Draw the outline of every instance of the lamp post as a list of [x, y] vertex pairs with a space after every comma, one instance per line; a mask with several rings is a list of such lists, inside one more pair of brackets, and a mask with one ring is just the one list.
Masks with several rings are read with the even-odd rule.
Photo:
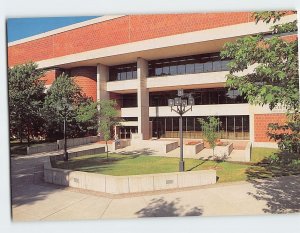
[[67, 119], [68, 111], [72, 110], [73, 109], [72, 105], [67, 102], [66, 98], [63, 98], [61, 103], [62, 104], [58, 106], [58, 110], [64, 112], [60, 115], [62, 115], [64, 119], [64, 125], [63, 129], [64, 137], [64, 151], [63, 158], [64, 156], [64, 161], [68, 161], [67, 143]]
[[[192, 111], [192, 107], [194, 104], [194, 98], [193, 98], [191, 93], [187, 94], [186, 95], [183, 91], [183, 89], [179, 89], [178, 92], [177, 96], [179, 96], [173, 99], [169, 99], [168, 102], [168, 106], [172, 107], [171, 108], [171, 111], [174, 111], [179, 114], [179, 122], [180, 142], [180, 156], [179, 167], [179, 171], [182, 172], [184, 171], [183, 149], [183, 139], [182, 120], [182, 116], [187, 112], [190, 110]], [[175, 105], [177, 107], [174, 109]]]

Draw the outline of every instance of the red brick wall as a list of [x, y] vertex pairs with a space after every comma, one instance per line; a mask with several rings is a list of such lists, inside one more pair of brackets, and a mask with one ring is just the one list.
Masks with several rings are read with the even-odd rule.
[[102, 48], [131, 42], [172, 35], [176, 34], [208, 29], [252, 21], [251, 13], [247, 12], [239, 12], [237, 13], [211, 13], [189, 14], [137, 15], [127, 16], [86, 26], [39, 39], [12, 46], [8, 48], [8, 62], [9, 66], [24, 63], [28, 61], [38, 61], [66, 55]]
[[45, 76], [40, 79], [44, 81], [45, 81], [45, 85], [49, 85], [53, 83], [53, 82], [57, 76], [56, 75], [56, 70], [50, 70], [45, 72]]
[[95, 102], [97, 98], [97, 84], [96, 86], [97, 80], [97, 71], [96, 67], [76, 67], [78, 68], [74, 68], [70, 69], [70, 76], [75, 77], [75, 82], [81, 87], [84, 94], [89, 97], [92, 97]]
[[284, 123], [286, 120], [286, 115], [281, 113], [277, 113], [279, 114], [255, 114], [254, 117], [254, 141], [257, 142], [268, 142], [270, 141], [266, 133], [267, 133], [268, 125], [270, 123]]

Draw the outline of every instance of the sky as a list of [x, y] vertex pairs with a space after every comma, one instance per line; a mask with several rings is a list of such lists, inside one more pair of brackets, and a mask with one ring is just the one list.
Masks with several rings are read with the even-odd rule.
[[60, 17], [26, 18], [13, 18], [7, 19], [7, 38], [8, 42], [12, 42], [21, 39], [35, 35], [52, 30], [73, 24], [95, 18], [100, 16], [89, 16], [83, 17]]

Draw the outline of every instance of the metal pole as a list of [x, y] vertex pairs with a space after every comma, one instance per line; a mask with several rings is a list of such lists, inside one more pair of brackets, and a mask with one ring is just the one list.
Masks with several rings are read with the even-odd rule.
[[184, 167], [183, 152], [183, 137], [182, 122], [182, 113], [180, 113], [179, 123], [180, 139], [180, 156], [179, 167], [179, 171], [182, 172], [184, 171]]
[[65, 109], [64, 124], [64, 161], [68, 161], [67, 145], [66, 130], [66, 109]]

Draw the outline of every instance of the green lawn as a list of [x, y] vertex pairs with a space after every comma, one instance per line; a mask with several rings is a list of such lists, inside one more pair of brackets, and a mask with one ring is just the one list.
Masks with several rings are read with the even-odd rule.
[[266, 159], [271, 156], [280, 151], [278, 149], [266, 148], [252, 148], [251, 155], [251, 162], [252, 162], [256, 163], [261, 162], [265, 159]]
[[[109, 154], [109, 160], [106, 160], [106, 154], [99, 154], [97, 155], [90, 155], [72, 158], [69, 162], [58, 161], [57, 164], [52, 164], [56, 167], [59, 168], [104, 174], [117, 176], [160, 173], [177, 172], [179, 159], [175, 158], [158, 157], [141, 155], [137, 156], [133, 155], [129, 155]], [[192, 159], [185, 159], [185, 167], [186, 171], [193, 171], [209, 169], [216, 169], [219, 178], [218, 182], [226, 182], [244, 180], [246, 179], [246, 174], [245, 172], [249, 165], [236, 163], [224, 162], [207, 161]]]
[[[193, 171], [209, 169], [215, 169], [217, 172], [218, 182], [228, 182], [259, 178], [265, 178], [284, 175], [296, 174], [300, 174], [300, 163], [299, 156], [278, 153], [278, 150], [265, 148], [252, 148], [252, 159], [251, 163], [223, 162], [192, 159], [185, 159], [185, 171]], [[109, 154], [109, 160], [106, 159], [106, 153], [101, 154], [81, 156], [70, 159], [69, 162], [57, 161], [53, 166], [58, 168], [97, 173], [119, 176], [126, 175], [134, 175], [160, 173], [177, 172], [179, 159], [175, 158], [160, 157], [143, 155], [131, 155]]]

